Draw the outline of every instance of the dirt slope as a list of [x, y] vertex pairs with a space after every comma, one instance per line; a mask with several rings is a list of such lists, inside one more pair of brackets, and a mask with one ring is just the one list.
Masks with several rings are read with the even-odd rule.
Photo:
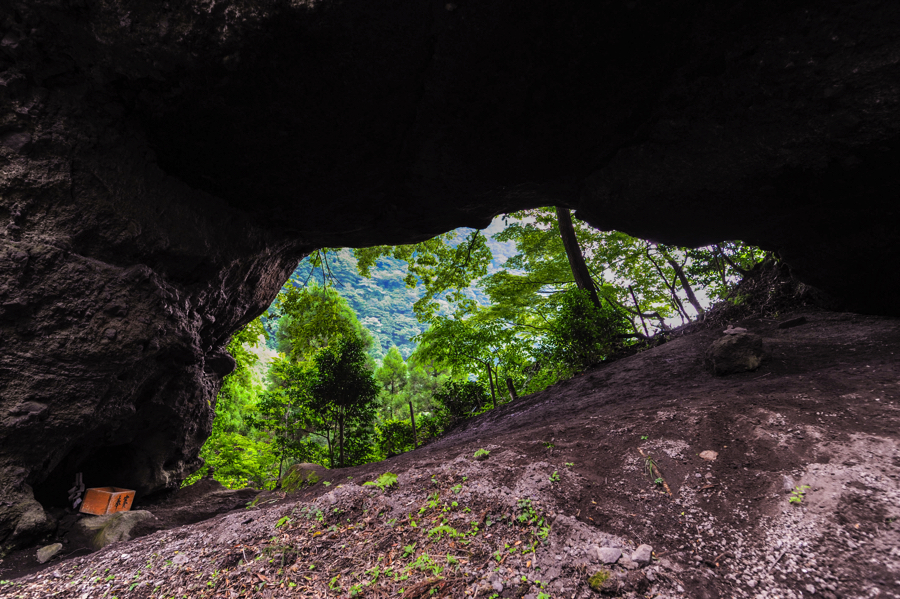
[[[605, 567], [612, 573], [604, 593], [643, 597], [900, 597], [900, 360], [900, 320], [829, 312], [806, 312], [808, 324], [780, 330], [775, 320], [757, 319], [736, 323], [762, 336], [769, 356], [757, 372], [715, 378], [704, 370], [701, 356], [722, 329], [701, 330], [633, 356], [593, 370], [472, 421], [425, 448], [365, 467], [330, 471], [325, 481], [293, 496], [265, 495], [255, 507], [115, 545], [93, 555], [50, 564], [47, 570], [0, 585], [3, 597], [474, 597], [591, 597], [588, 578]], [[652, 457], [675, 496], [669, 497], [646, 471], [641, 452]], [[653, 546], [654, 560], [643, 568], [627, 559], [641, 543]], [[384, 490], [360, 484], [388, 471], [401, 475], [397, 484]], [[596, 547], [624, 550], [624, 557], [613, 567], [600, 564]], [[788, 486], [809, 485], [800, 504], [789, 503]], [[492, 452], [485, 461], [472, 459], [481, 447]], [[714, 462], [698, 456], [707, 449], [718, 453]]]

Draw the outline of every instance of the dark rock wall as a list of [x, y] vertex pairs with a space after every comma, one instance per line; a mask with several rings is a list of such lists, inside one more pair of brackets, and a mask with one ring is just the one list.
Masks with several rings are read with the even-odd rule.
[[87, 485], [121, 485], [148, 494], [172, 488], [197, 464], [196, 453], [209, 431], [215, 392], [233, 363], [222, 351], [233, 331], [265, 309], [299, 259], [313, 247], [413, 242], [461, 225], [482, 226], [501, 211], [551, 204], [568, 205], [595, 225], [683, 245], [740, 237], [781, 253], [805, 280], [833, 292], [854, 308], [896, 314], [897, 278], [884, 276], [885, 266], [900, 261], [897, 166], [900, 161], [900, 43], [896, 35], [900, 6], [894, 2], [513, 1], [465, 2], [406, 0], [288, 2], [278, 1], [0, 0], [0, 510], [0, 549], [27, 541], [53, 525], [32, 495], [45, 504], [60, 503], [75, 472], [84, 471]]
[[107, 92], [70, 62], [54, 75], [35, 75], [61, 56], [47, 51], [59, 40], [50, 26], [38, 40], [7, 33], [0, 45], [16, 60], [6, 64], [0, 152], [0, 178], [3, 194], [0, 210], [0, 376], [0, 546], [22, 544], [52, 525], [31, 500], [31, 490], [43, 505], [62, 505], [76, 472], [83, 472], [87, 486], [113, 485], [136, 489], [140, 495], [171, 489], [200, 464], [196, 454], [210, 432], [216, 391], [235, 362], [223, 351], [233, 331], [266, 308], [307, 248], [300, 239], [259, 227], [250, 216], [172, 178], [158, 168], [143, 135], [117, 105], [103, 102]]

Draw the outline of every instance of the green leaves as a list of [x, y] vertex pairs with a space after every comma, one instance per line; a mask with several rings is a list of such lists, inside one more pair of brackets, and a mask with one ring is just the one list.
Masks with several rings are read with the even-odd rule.
[[372, 346], [373, 340], [371, 335], [359, 322], [356, 315], [334, 288], [313, 286], [300, 288], [289, 285], [278, 297], [273, 307], [280, 317], [276, 331], [276, 339], [278, 351], [288, 356], [292, 361], [299, 362], [326, 347], [339, 337], [351, 337], [359, 339], [367, 351]]
[[387, 488], [396, 484], [398, 479], [397, 475], [390, 472], [385, 472], [374, 481], [369, 481], [364, 483], [363, 486], [375, 486], [383, 491]]

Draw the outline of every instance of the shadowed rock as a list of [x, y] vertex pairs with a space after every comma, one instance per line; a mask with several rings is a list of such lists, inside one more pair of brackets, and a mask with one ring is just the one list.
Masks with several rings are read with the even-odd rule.
[[266, 308], [301, 257], [316, 247], [415, 242], [458, 226], [484, 226], [499, 212], [551, 204], [570, 206], [592, 224], [670, 243], [695, 244], [738, 238], [779, 252], [806, 282], [822, 287], [857, 309], [896, 313], [897, 278], [883, 276], [884, 265], [900, 261], [898, 214], [900, 143], [895, 30], [900, 4], [882, 3], [851, 8], [835, 0], [794, 8], [771, 2], [733, 5], [695, 1], [561, 4], [540, 0], [474, 3], [449, 10], [443, 1], [181, 2], [9, 0], [0, 14], [0, 374], [0, 552], [36, 538], [51, 522], [31, 515], [32, 496], [45, 505], [62, 505], [75, 472], [83, 472], [85, 485], [132, 487], [140, 497], [175, 489], [199, 465], [198, 450], [210, 432], [216, 391], [233, 364], [223, 352], [231, 334]]

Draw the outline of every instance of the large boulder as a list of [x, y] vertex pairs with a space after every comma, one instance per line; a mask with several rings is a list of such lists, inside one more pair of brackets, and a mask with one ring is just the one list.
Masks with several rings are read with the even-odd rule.
[[0, 555], [17, 545], [21, 546], [36, 542], [54, 532], [57, 526], [57, 521], [49, 514], [43, 508], [31, 495], [31, 489], [24, 485], [18, 494], [8, 493], [7, 496], [15, 498], [5, 510], [0, 509], [0, 515], [4, 515], [10, 521], [14, 522], [15, 526], [7, 538], [6, 542], [0, 546]]
[[723, 376], [731, 374], [756, 370], [761, 364], [765, 356], [762, 338], [755, 334], [743, 332], [728, 334], [713, 342], [706, 351], [705, 362], [710, 371], [717, 376]]

